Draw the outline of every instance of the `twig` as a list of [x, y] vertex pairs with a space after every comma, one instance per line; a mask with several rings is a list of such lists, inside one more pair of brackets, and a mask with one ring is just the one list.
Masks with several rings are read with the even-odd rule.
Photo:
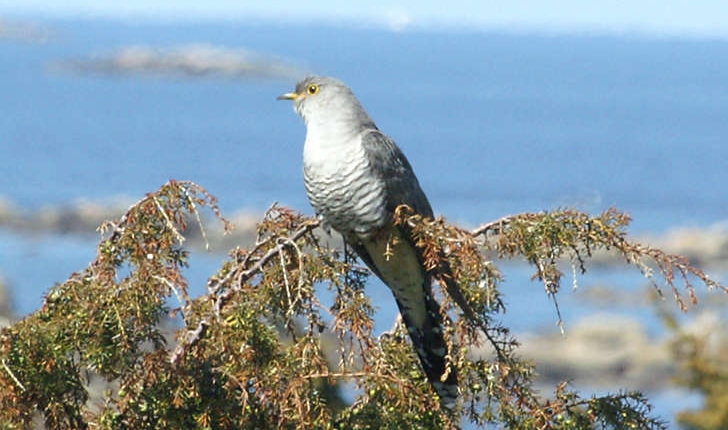
[[184, 236], [180, 233], [174, 225], [164, 209], [161, 205], [156, 196], [153, 196], [152, 199], [166, 221], [167, 225], [176, 237], [181, 245], [185, 240]]
[[[295, 304], [301, 302], [302, 304], [304, 300], [301, 294], [301, 290], [304, 284], [303, 275], [304, 268], [302, 252], [294, 240], [286, 239], [279, 239], [279, 245], [283, 245], [279, 250], [282, 272], [286, 289], [289, 308], [286, 313], [289, 320], [293, 316]], [[292, 299], [289, 280], [285, 264], [285, 257], [283, 250], [285, 246], [291, 246], [296, 252], [296, 258], [298, 262], [299, 275], [296, 290], [296, 297]]]
[[281, 270], [282, 272], [287, 298], [289, 308], [286, 312], [286, 315], [289, 320], [294, 313], [294, 305], [297, 301], [297, 297], [295, 302], [294, 299], [293, 301], [290, 289], [290, 284], [288, 278], [288, 271], [286, 270], [285, 257], [283, 251], [283, 247], [278, 248], [278, 253], [280, 257]]
[[[257, 273], [262, 270], [263, 266], [276, 257], [287, 244], [286, 241], [295, 241], [314, 230], [319, 224], [319, 220], [312, 220], [305, 223], [295, 232], [284, 241], [277, 244], [270, 249], [249, 268], [237, 274], [236, 279], [235, 286], [221, 294], [215, 299], [215, 309], [217, 314], [234, 293], [239, 290], [244, 283]], [[170, 358], [171, 363], [176, 364], [185, 352], [199, 342], [204, 334], [206, 327], [210, 324], [206, 318], [200, 321], [195, 329], [188, 332], [187, 336], [180, 342]], [[228, 282], [237, 271], [234, 268], [224, 279]], [[212, 289], [219, 292], [219, 287]], [[223, 286], [222, 282], [216, 285]]]
[[470, 234], [474, 237], [482, 235], [486, 233], [490, 230], [494, 230], [498, 233], [506, 226], [510, 224], [513, 218], [519, 215], [508, 215], [492, 221], [485, 223], [470, 232]]
[[[266, 264], [279, 253], [282, 248], [287, 245], [284, 243], [280, 243], [267, 251], [254, 265], [240, 274], [235, 285], [241, 285], [249, 279], [254, 274], [261, 270], [264, 265]], [[306, 223], [287, 239], [291, 241], [295, 241], [312, 231], [320, 224], [318, 220], [311, 220]]]
[[[121, 317], [121, 314], [117, 306], [116, 302], [113, 302], [112, 305], [113, 309], [114, 309], [120, 332], [120, 333], [123, 337], [122, 339], [126, 342], [128, 337], [126, 331], [126, 330], [124, 326], [124, 323]], [[117, 335], [118, 336], [113, 336], [115, 337], [119, 336]]]
[[178, 345], [170, 358], [171, 365], [176, 365], [180, 359], [188, 350], [196, 345], [201, 339], [209, 324], [208, 319], [202, 319], [194, 330], [188, 331], [184, 338]]
[[378, 337], [380, 340], [386, 337], [389, 337], [394, 336], [398, 328], [402, 323], [402, 316], [399, 312], [395, 318], [395, 319], [391, 328], [387, 331], [382, 332]]
[[140, 205], [150, 197], [146, 196], [139, 200], [130, 206], [127, 210], [121, 217], [117, 224], [110, 221], [105, 222], [97, 229], [100, 233], [104, 234], [110, 225], [113, 231], [110, 236], [108, 240], [109, 243], [115, 243], [120, 235], [124, 232], [126, 224], [128, 220], [128, 215], [132, 210]]
[[180, 289], [181, 292], [176, 288], [173, 282], [166, 278], [161, 276], [155, 275], [153, 278], [163, 283], [169, 287], [175, 294], [178, 300], [182, 306], [182, 312], [186, 321], [187, 312], [185, 311], [189, 308], [190, 302], [190, 297], [184, 289]]
[[207, 206], [223, 224], [225, 233], [227, 233], [236, 226], [224, 217], [223, 217], [217, 204], [217, 199], [205, 189], [191, 181], [177, 181], [171, 180], [168, 184], [177, 184], [181, 185], [185, 193], [192, 202], [192, 199], [188, 192], [189, 190], [194, 189], [194, 191], [204, 196], [207, 200]]
[[399, 377], [382, 373], [378, 373], [362, 371], [355, 372], [326, 372], [312, 373], [299, 376], [303, 379], [321, 379], [334, 378], [338, 379], [359, 378], [371, 377], [384, 379], [398, 384], [403, 384], [409, 385], [407, 381]]
[[566, 335], [565, 334], [565, 331], [563, 319], [561, 315], [560, 308], [556, 297], [556, 293], [555, 292], [551, 292], [547, 294], [551, 297], [554, 304], [557, 315], [558, 321], [557, 320], [557, 325], [560, 330], [562, 336]]
[[[557, 325], [559, 328], [562, 335], [565, 335], [564, 325], [556, 295], [559, 289], [558, 280], [551, 279], [547, 274], [543, 261], [539, 259], [535, 263], [538, 269], [538, 276], [543, 283], [547, 294], [552, 300], [554, 304], [557, 316]], [[552, 260], [555, 258], [553, 255]]]
[[[208, 253], [210, 248], [205, 229], [199, 213], [193, 199], [191, 197], [188, 192], [188, 188], [184, 188], [184, 193], [188, 201], [195, 216], [200, 229], [203, 240], [205, 244], [205, 248]], [[226, 228], [227, 230], [227, 225]]]
[[3, 366], [6, 371], [16, 384], [23, 392], [27, 391], [25, 387], [24, 386], [7, 365], [6, 360], [3, 358], [1, 362]]

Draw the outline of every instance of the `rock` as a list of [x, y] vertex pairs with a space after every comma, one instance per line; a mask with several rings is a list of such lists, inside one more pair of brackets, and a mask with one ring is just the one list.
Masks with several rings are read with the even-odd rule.
[[10, 40], [35, 43], [41, 43], [46, 42], [50, 38], [51, 32], [46, 28], [40, 25], [31, 22], [11, 21], [0, 19], [0, 40]]
[[12, 311], [10, 291], [5, 281], [0, 277], [0, 327], [9, 326], [12, 322], [14, 320], [14, 316]]
[[644, 390], [650, 390], [664, 387], [670, 383], [670, 375], [675, 371], [667, 341], [651, 339], [647, 334], [644, 325], [638, 320], [614, 314], [600, 313], [567, 326], [566, 335], [556, 334], [524, 334], [517, 337], [521, 343], [520, 355], [535, 362], [540, 381], [552, 385], [561, 381], [572, 381], [579, 385], [612, 389], [626, 388]]
[[146, 46], [130, 46], [108, 54], [94, 58], [68, 60], [55, 64], [59, 69], [80, 73], [134, 74], [153, 75], [170, 75], [190, 77], [221, 76], [225, 77], [291, 79], [301, 75], [302, 71], [277, 58], [258, 54], [239, 48], [232, 48], [199, 44], [192, 44], [168, 48], [161, 48]]
[[646, 238], [644, 242], [670, 253], [682, 255], [698, 266], [723, 267], [728, 259], [728, 222], [722, 222], [706, 227], [679, 227], [668, 231], [658, 237]]
[[[129, 199], [118, 198], [108, 203], [101, 203], [82, 200], [71, 204], [44, 207], [37, 210], [30, 210], [18, 208], [9, 201], [0, 197], [0, 228], [6, 228], [17, 233], [68, 234], [84, 235], [101, 239], [97, 230], [102, 223], [120, 218], [133, 203]], [[221, 223], [209, 216], [202, 217], [205, 230], [204, 238], [196, 218], [192, 217], [187, 222], [188, 230], [182, 233], [186, 239], [185, 245], [198, 248], [204, 248], [206, 238], [210, 245], [210, 251], [226, 253], [236, 246], [248, 246], [254, 242], [257, 222], [260, 221], [261, 215], [244, 212], [239, 212], [228, 218], [235, 226], [235, 230], [225, 235]]]

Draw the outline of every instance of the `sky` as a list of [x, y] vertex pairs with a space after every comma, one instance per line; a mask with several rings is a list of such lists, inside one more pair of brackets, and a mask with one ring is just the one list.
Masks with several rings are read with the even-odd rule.
[[75, 16], [125, 18], [141, 18], [153, 20], [181, 20], [212, 19], [243, 20], [260, 19], [289, 22], [322, 22], [372, 24], [399, 30], [422, 27], [466, 28], [471, 29], [501, 29], [518, 31], [643, 33], [657, 35], [728, 39], [728, 0], [520, 0], [500, 1], [454, 0], [444, 1], [408, 0], [396, 2], [384, 0], [372, 0], [365, 2], [348, 2], [337, 0], [325, 0], [313, 2], [298, 0], [263, 1], [233, 0], [0, 0], [0, 17], [10, 15]]

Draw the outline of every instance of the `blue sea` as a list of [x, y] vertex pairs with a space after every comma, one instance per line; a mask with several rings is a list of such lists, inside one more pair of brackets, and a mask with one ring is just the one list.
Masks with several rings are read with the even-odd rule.
[[[70, 20], [41, 20], [49, 35], [44, 41], [0, 40], [0, 197], [29, 210], [87, 200], [107, 202], [122, 197], [135, 200], [172, 178], [196, 181], [218, 197], [223, 212], [261, 212], [275, 201], [311, 214], [302, 184], [301, 159], [305, 128], [288, 103], [276, 101], [276, 96], [293, 88], [296, 78], [253, 78], [162, 76], [69, 72], [55, 66], [60, 62], [104, 56], [130, 46], [172, 47], [195, 44], [245, 49], [285, 61], [304, 73], [331, 74], [349, 83], [380, 128], [395, 139], [407, 155], [437, 213], [468, 227], [512, 213], [570, 207], [594, 213], [615, 206], [633, 215], [633, 234], [661, 233], [674, 227], [711, 225], [728, 219], [728, 42], [716, 40], [686, 40], [617, 35], [558, 35], [414, 30], [397, 32], [377, 28], [251, 23], [157, 24], [150, 22]], [[0, 273], [14, 288], [14, 303], [21, 316], [39, 307], [46, 289], [86, 266], [95, 254], [95, 236], [32, 235], [0, 229]], [[554, 310], [542, 287], [517, 270], [503, 286], [510, 307], [508, 323], [520, 331], [556, 330]], [[189, 277], [199, 287], [224, 257], [196, 252]], [[590, 282], [621, 281], [625, 289], [639, 289], [646, 283], [637, 270], [616, 274], [596, 270]], [[567, 323], [595, 311], [575, 303], [567, 291], [560, 304]], [[389, 300], [381, 300], [381, 328], [388, 328], [395, 313]], [[687, 402], [663, 393], [659, 410], [668, 416], [673, 405]], [[660, 331], [650, 309], [625, 310], [648, 320], [652, 330]]]

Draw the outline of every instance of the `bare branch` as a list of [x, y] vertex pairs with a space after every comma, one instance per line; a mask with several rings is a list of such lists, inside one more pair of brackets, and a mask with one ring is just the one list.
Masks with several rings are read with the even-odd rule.
[[4, 357], [1, 361], [3, 367], [8, 374], [19, 388], [23, 391], [27, 391], [25, 387], [16, 376], [8, 366]]
[[[252, 267], [238, 266], [231, 270], [221, 279], [214, 281], [208, 281], [208, 286], [209, 294], [214, 294], [218, 293], [221, 287], [233, 279], [235, 279], [234, 287], [216, 296], [214, 302], [214, 308], [217, 315], [233, 294], [235, 292], [251, 278], [262, 271], [264, 266], [276, 257], [280, 255], [283, 249], [301, 238], [307, 234], [309, 234], [318, 227], [320, 221], [311, 219], [305, 223], [291, 235], [285, 239], [281, 240], [253, 263]], [[193, 330], [190, 330], [183, 340], [180, 341], [170, 359], [173, 364], [177, 363], [182, 355], [193, 346], [199, 342], [205, 331], [205, 327], [210, 324], [207, 319], [202, 319]], [[247, 255], [242, 262], [248, 263]]]

